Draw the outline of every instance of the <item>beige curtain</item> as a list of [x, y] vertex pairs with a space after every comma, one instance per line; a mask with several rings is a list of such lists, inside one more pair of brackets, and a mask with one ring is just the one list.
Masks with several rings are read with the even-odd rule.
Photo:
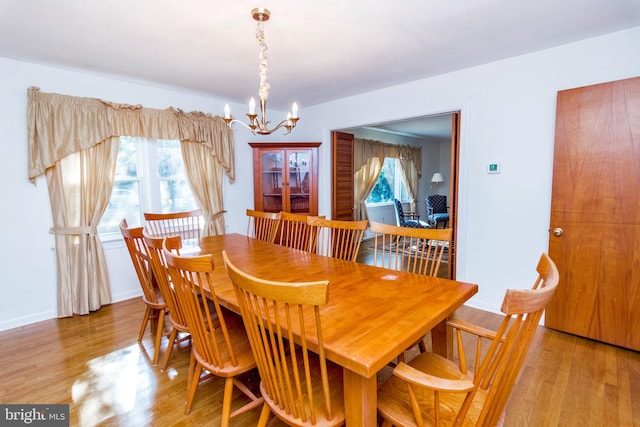
[[365, 201], [375, 185], [380, 174], [384, 160], [384, 158], [376, 157], [371, 157], [366, 164], [359, 169], [354, 175], [354, 199], [355, 205], [354, 214], [355, 220], [363, 220], [368, 218]]
[[203, 231], [203, 236], [217, 235], [224, 234], [225, 229], [223, 205], [222, 186], [217, 184], [222, 182], [223, 174], [223, 169], [220, 163], [216, 161], [212, 156], [207, 155], [208, 148], [202, 144], [185, 141], [181, 143], [182, 155], [184, 160], [187, 177], [193, 192], [194, 197], [199, 208], [202, 210], [205, 220]]
[[28, 91], [28, 112], [29, 179], [33, 182], [57, 161], [69, 155], [91, 147], [114, 136], [126, 136], [162, 139], [175, 139], [202, 143], [209, 148], [209, 154], [219, 162], [231, 180], [234, 180], [234, 149], [233, 134], [222, 118], [198, 112], [187, 113], [171, 108], [160, 110], [131, 105], [117, 104], [93, 98], [85, 98], [40, 92], [39, 88], [31, 87]]
[[421, 174], [415, 164], [421, 165], [421, 157], [419, 157], [420, 162], [416, 162], [414, 148], [410, 148], [404, 146], [399, 149], [400, 153], [400, 157], [399, 157], [401, 168], [401, 173], [406, 184], [406, 188], [410, 198], [410, 211], [416, 211], [416, 197], [418, 193], [418, 182]]
[[[214, 166], [206, 175], [217, 180], [208, 182], [209, 189], [194, 188], [210, 223], [209, 233], [224, 232], [224, 221], [222, 217], [222, 172], [234, 181], [234, 147], [233, 134], [222, 118], [198, 112], [185, 112], [172, 108], [160, 110], [113, 103], [93, 98], [86, 98], [40, 92], [39, 88], [31, 87], [28, 91], [28, 111], [29, 179], [35, 183], [37, 177], [47, 174], [56, 241], [58, 300], [58, 317], [87, 313], [110, 301], [110, 289], [103, 249], [94, 231], [105, 209], [103, 195], [97, 196], [90, 192], [108, 185], [107, 200], [110, 194], [113, 182], [101, 168], [111, 164], [111, 150], [117, 150], [117, 144], [111, 138], [122, 136], [169, 139], [198, 143], [207, 155], [207, 163]], [[78, 206], [77, 198], [68, 194], [67, 183], [74, 179], [82, 182], [76, 191], [81, 192], [82, 208]], [[187, 171], [190, 181], [203, 173]], [[66, 218], [70, 213], [81, 216], [79, 220]], [[103, 142], [103, 147], [95, 151], [86, 151]], [[78, 160], [66, 157], [80, 152]], [[202, 191], [208, 191], [208, 197], [201, 196]], [[95, 274], [89, 275], [87, 269], [93, 269]], [[70, 166], [76, 162], [83, 167]], [[102, 181], [93, 181], [101, 176]]]
[[118, 140], [104, 142], [65, 157], [46, 170], [53, 222], [52, 232], [55, 236], [58, 292], [57, 299], [58, 317], [64, 317], [79, 314], [86, 314], [111, 302], [109, 279], [102, 245], [97, 232], [97, 227], [101, 217], [107, 208], [114, 180], [118, 148]]
[[[372, 171], [364, 172], [359, 177], [358, 175], [363, 168], [368, 168], [369, 160], [375, 158], [380, 159], [380, 169], [385, 158], [393, 158], [400, 159], [403, 175], [407, 184], [407, 189], [410, 194], [411, 200], [410, 210], [414, 211], [416, 202], [415, 198], [418, 190], [418, 182], [421, 175], [421, 171], [422, 151], [421, 147], [416, 147], [405, 145], [399, 145], [373, 140], [354, 138], [354, 171], [356, 171], [354, 177], [355, 186], [354, 191], [354, 197], [356, 205], [354, 208], [359, 219], [366, 219], [366, 210], [363, 204], [376, 182], [367, 190], [363, 183], [365, 179], [370, 179], [372, 176]], [[380, 170], [377, 171], [379, 176]], [[379, 177], [376, 175], [375, 180]]]

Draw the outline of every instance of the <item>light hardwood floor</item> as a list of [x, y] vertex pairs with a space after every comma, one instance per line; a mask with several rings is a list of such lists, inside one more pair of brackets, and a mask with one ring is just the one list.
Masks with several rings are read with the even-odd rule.
[[[137, 342], [137, 334], [144, 308], [140, 299], [136, 298], [106, 306], [91, 315], [46, 321], [0, 333], [0, 403], [57, 403], [70, 404], [72, 426], [219, 426], [223, 382], [216, 377], [199, 385], [191, 415], [183, 415], [189, 353], [188, 346], [175, 350], [166, 373], [151, 365], [148, 352], [152, 350], [152, 338], [148, 330], [141, 346]], [[513, 391], [506, 410], [506, 426], [640, 426], [640, 353], [629, 351], [539, 327], [520, 378]], [[459, 312], [459, 316], [493, 328], [500, 319], [492, 314], [464, 307]], [[232, 426], [251, 426], [257, 423], [259, 409], [232, 419]]]

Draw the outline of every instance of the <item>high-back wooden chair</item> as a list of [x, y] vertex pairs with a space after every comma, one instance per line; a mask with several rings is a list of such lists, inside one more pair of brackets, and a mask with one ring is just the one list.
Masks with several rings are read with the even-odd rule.
[[223, 250], [223, 257], [227, 271], [235, 289], [244, 322], [261, 378], [260, 389], [265, 400], [258, 425], [265, 426], [271, 412], [290, 426], [336, 426], [343, 425], [345, 419], [342, 376], [342, 368], [327, 361], [325, 357], [319, 306], [326, 304], [328, 296], [328, 281], [303, 282], [291, 283], [267, 281], [249, 275], [237, 268]]
[[[458, 363], [431, 353], [421, 353], [407, 364], [401, 363], [394, 369], [392, 377], [378, 389], [378, 412], [384, 419], [383, 426], [400, 425], [466, 426], [470, 425], [493, 426], [504, 419], [504, 408], [522, 365], [544, 309], [554, 294], [559, 280], [558, 270], [548, 255], [542, 253], [537, 266], [538, 277], [531, 290], [507, 290], [501, 310], [506, 315], [496, 332], [459, 320], [452, 320], [447, 323], [454, 331], [457, 343]], [[474, 374], [468, 368], [462, 335], [468, 333], [476, 338]], [[488, 348], [483, 351], [482, 344], [488, 340]]]
[[[374, 248], [373, 265], [390, 269], [437, 277], [443, 257], [448, 253], [452, 235], [452, 229], [411, 228], [370, 221], [370, 229], [374, 234]], [[427, 351], [423, 338], [418, 343], [421, 352]], [[404, 361], [404, 354], [400, 354], [398, 361]]]
[[247, 209], [246, 214], [248, 218], [247, 235], [248, 236], [271, 243], [274, 243], [277, 235], [278, 228], [280, 224], [281, 212], [274, 213], [272, 212], [266, 212]]
[[307, 251], [309, 246], [309, 232], [310, 228], [307, 224], [308, 215], [285, 212], [281, 212], [280, 228], [278, 244], [296, 249]]
[[[169, 342], [161, 363], [161, 371], [166, 370], [174, 345], [187, 339], [190, 339], [190, 334], [187, 325], [185, 315], [179, 305], [176, 293], [170, 282], [168, 269], [164, 255], [163, 246], [173, 253], [179, 255], [182, 247], [180, 235], [165, 237], [153, 237], [143, 230], [144, 241], [148, 250], [153, 274], [157, 285], [161, 293], [169, 311], [169, 320], [172, 326], [169, 336]], [[185, 335], [181, 338], [179, 334]]]
[[147, 324], [148, 324], [152, 314], [158, 314], [157, 324], [154, 343], [153, 364], [156, 365], [158, 361], [161, 341], [163, 336], [165, 312], [167, 305], [162, 296], [158, 288], [154, 286], [148, 249], [144, 241], [142, 227], [129, 228], [125, 218], [118, 224], [128, 250], [143, 293], [142, 298], [146, 305], [146, 309], [143, 318], [138, 337], [138, 342], [142, 341]]
[[[178, 256], [165, 248], [164, 253], [167, 263], [171, 280], [175, 289], [179, 304], [184, 311], [188, 327], [192, 337], [192, 354], [189, 370], [189, 388], [187, 395], [185, 414], [189, 414], [203, 368], [214, 375], [225, 378], [221, 420], [221, 425], [227, 427], [231, 418], [263, 404], [263, 399], [255, 395], [238, 377], [256, 367], [256, 365], [241, 317], [227, 310], [223, 310], [219, 303], [212, 274], [215, 269], [213, 255], [187, 256]], [[231, 407], [234, 385], [251, 400], [231, 414]], [[207, 297], [211, 303], [205, 301]]]
[[436, 229], [403, 227], [370, 221], [370, 229], [374, 234], [374, 253], [373, 262], [375, 266], [437, 277], [443, 257], [448, 253], [452, 235], [452, 229]]
[[368, 226], [368, 220], [354, 221], [330, 220], [317, 217], [309, 217], [307, 221], [310, 228], [309, 252], [316, 253], [320, 255], [327, 256], [350, 261], [356, 261], [364, 233]]
[[201, 209], [191, 211], [168, 213], [154, 213], [148, 212], [144, 214], [147, 229], [149, 234], [154, 237], [164, 237], [178, 235], [184, 240], [196, 240], [200, 239], [202, 226], [201, 222], [202, 214]]

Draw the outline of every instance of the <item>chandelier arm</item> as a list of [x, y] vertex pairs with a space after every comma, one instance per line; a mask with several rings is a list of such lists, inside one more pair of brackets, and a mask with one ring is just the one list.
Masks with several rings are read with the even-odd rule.
[[232, 129], [233, 123], [238, 123], [250, 131], [255, 135], [257, 134], [264, 135], [268, 135], [284, 126], [286, 129], [285, 135], [286, 134], [290, 133], [293, 127], [295, 127], [295, 121], [297, 120], [285, 119], [283, 120], [274, 127], [270, 129], [265, 126], [257, 126], [252, 124], [248, 124], [238, 119], [231, 118], [231, 119], [227, 121], [227, 125]]
[[227, 126], [232, 129], [234, 128], [232, 127], [234, 123], [238, 123], [249, 130], [253, 133], [255, 134], [255, 131], [247, 124], [240, 120], [236, 119], [232, 119], [228, 121], [227, 122]]

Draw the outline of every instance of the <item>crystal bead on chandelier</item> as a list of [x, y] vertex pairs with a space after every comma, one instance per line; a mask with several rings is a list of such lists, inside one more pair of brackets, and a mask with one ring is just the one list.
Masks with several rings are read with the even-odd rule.
[[266, 103], [270, 86], [267, 79], [268, 64], [266, 51], [267, 47], [264, 37], [264, 27], [263, 23], [269, 19], [270, 15], [270, 10], [263, 8], [256, 8], [251, 11], [253, 18], [257, 21], [256, 38], [260, 47], [259, 59], [260, 79], [259, 89], [260, 105], [260, 116], [259, 120], [255, 110], [255, 99], [251, 98], [247, 115], [249, 119], [249, 125], [243, 122], [234, 118], [231, 114], [229, 105], [227, 103], [224, 108], [224, 120], [231, 129], [234, 123], [239, 123], [247, 128], [254, 134], [267, 135], [282, 127], [286, 129], [286, 134], [290, 133], [293, 128], [299, 119], [297, 103], [293, 103], [292, 110], [288, 113], [287, 118], [283, 120], [271, 129], [267, 128], [270, 122], [266, 120]]

